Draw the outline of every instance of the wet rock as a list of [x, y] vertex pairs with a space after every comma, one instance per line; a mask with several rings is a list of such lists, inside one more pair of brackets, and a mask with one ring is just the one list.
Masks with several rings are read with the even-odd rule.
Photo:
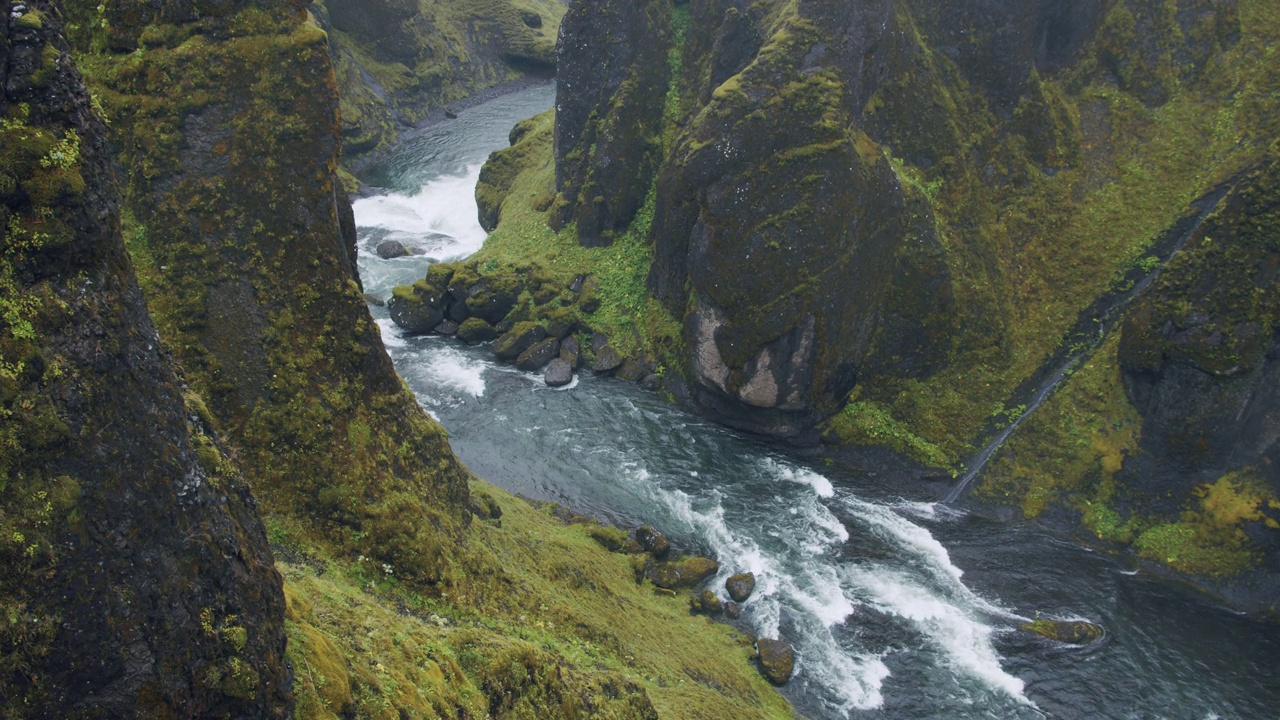
[[690, 600], [691, 610], [696, 613], [704, 613], [710, 615], [718, 615], [724, 613], [725, 609], [724, 603], [714, 592], [709, 589], [704, 589], [701, 593]]
[[391, 240], [380, 243], [377, 247], [375, 251], [378, 256], [383, 259], [393, 259], [409, 255], [409, 251], [404, 244], [398, 241]]
[[637, 542], [644, 551], [651, 553], [656, 559], [661, 559], [667, 555], [670, 549], [669, 539], [662, 533], [645, 524], [637, 529], [635, 534]]
[[725, 613], [728, 618], [733, 619], [740, 619], [742, 615], [742, 609], [738, 602], [728, 601], [730, 602], [725, 603]]
[[581, 360], [579, 341], [573, 337], [567, 337], [561, 343], [560, 358], [566, 361], [571, 369], [577, 369]]
[[391, 318], [398, 326], [411, 333], [425, 333], [431, 331], [444, 320], [444, 312], [440, 296], [427, 287], [421, 281], [412, 286], [401, 286], [396, 288], [387, 304]]
[[459, 324], [447, 318], [434, 328], [433, 332], [437, 334], [449, 336], [456, 334], [459, 328]]
[[457, 119], [458, 115], [458, 111], [452, 107], [446, 107], [444, 110], [444, 114], [447, 119]]
[[368, 304], [378, 307], [383, 307], [387, 303], [380, 297], [371, 293], [365, 293], [364, 298]]
[[497, 330], [491, 325], [480, 318], [473, 317], [467, 319], [460, 323], [456, 332], [457, 337], [470, 345], [477, 344], [495, 339], [498, 335]]
[[1033, 633], [1054, 641], [1074, 645], [1087, 645], [1097, 641], [1105, 635], [1105, 630], [1099, 625], [1084, 620], [1063, 621], [1038, 617], [1031, 622], [1021, 625], [1020, 629], [1027, 632]]
[[542, 326], [531, 322], [523, 322], [515, 325], [510, 331], [499, 337], [494, 347], [494, 352], [498, 359], [506, 361], [514, 361], [525, 351], [546, 338], [546, 331]]
[[592, 364], [592, 371], [598, 374], [607, 374], [612, 372], [623, 365], [623, 359], [610, 345], [605, 345], [601, 350], [597, 351], [595, 360]]
[[519, 283], [516, 278], [508, 276], [496, 276], [483, 278], [468, 288], [464, 302], [470, 314], [483, 319], [492, 324], [496, 324], [503, 320], [515, 305], [520, 291]]
[[645, 575], [655, 586], [671, 590], [695, 587], [716, 573], [719, 567], [718, 563], [708, 558], [694, 556], [681, 558], [677, 560], [653, 563], [646, 567]]
[[531, 346], [517, 357], [516, 364], [519, 369], [532, 372], [540, 369], [552, 360], [558, 358], [559, 348], [559, 341], [553, 337], [548, 337]]
[[547, 367], [544, 376], [544, 380], [549, 387], [562, 387], [571, 383], [573, 378], [573, 369], [571, 365], [561, 357], [552, 360]]
[[792, 645], [782, 640], [770, 639], [759, 639], [756, 644], [762, 672], [768, 680], [776, 685], [782, 685], [789, 681], [794, 671], [795, 653]]
[[733, 575], [728, 578], [725, 583], [726, 590], [733, 599], [738, 602], [743, 602], [749, 598], [753, 591], [755, 586], [756, 580], [754, 573], [748, 572]]
[[629, 382], [637, 382], [651, 372], [652, 368], [647, 362], [634, 358], [628, 358], [616, 372], [615, 376], [620, 379]]
[[662, 386], [661, 377], [655, 373], [650, 373], [640, 380], [640, 386], [645, 389], [651, 391], [660, 389]]

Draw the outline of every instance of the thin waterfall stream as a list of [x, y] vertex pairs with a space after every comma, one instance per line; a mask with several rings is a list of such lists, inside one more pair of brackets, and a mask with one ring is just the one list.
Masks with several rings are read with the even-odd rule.
[[[1280, 640], [1274, 627], [1231, 614], [1192, 592], [1138, 572], [1123, 561], [1061, 541], [1030, 525], [996, 523], [923, 498], [903, 497], [893, 478], [844, 474], [806, 462], [680, 410], [632, 384], [584, 374], [569, 388], [550, 388], [536, 375], [497, 363], [485, 347], [469, 347], [449, 337], [401, 335], [382, 308], [371, 308], [396, 367], [426, 409], [446, 425], [454, 451], [483, 479], [526, 497], [555, 502], [624, 527], [652, 523], [690, 551], [713, 555], [723, 566], [710, 587], [720, 589], [727, 574], [749, 569], [759, 578], [755, 594], [744, 604], [743, 630], [792, 641], [799, 654], [797, 676], [782, 690], [800, 715], [817, 720], [857, 718], [1186, 718], [1263, 718], [1280, 704], [1280, 687], [1273, 681]], [[483, 244], [473, 193], [481, 164], [490, 151], [504, 146], [513, 123], [550, 107], [555, 90], [545, 85], [504, 96], [412, 136], [394, 155], [363, 173], [361, 180], [385, 192], [356, 201], [361, 273], [367, 291], [378, 296], [422, 277], [429, 262], [466, 258]], [[1019, 629], [1036, 616], [1096, 621], [1109, 631], [1103, 640], [1081, 648], [1055, 643]], [[384, 261], [373, 250], [386, 239], [399, 240], [421, 254]]]
[[[1103, 299], [1083, 313], [1071, 335], [1085, 339], [1075, 344], [1083, 349], [1070, 350], [1065, 362], [1052, 357], [1047, 366], [1056, 368], [1038, 386], [1023, 412], [990, 440], [968, 463], [966, 471], [941, 501], [949, 505], [956, 503], [992, 457], [1030, 415], [1034, 413], [1080, 363], [1087, 360], [1100, 345], [1127, 307], [1144, 293], [1158, 277], [1164, 267], [1185, 245], [1217, 208], [1233, 184], [1229, 182], [1215, 189], [1192, 204], [1195, 214], [1174, 225], [1155, 246], [1163, 250], [1160, 262], [1125, 291]], [[1091, 329], [1096, 326], [1096, 332], [1084, 332], [1085, 328]]]

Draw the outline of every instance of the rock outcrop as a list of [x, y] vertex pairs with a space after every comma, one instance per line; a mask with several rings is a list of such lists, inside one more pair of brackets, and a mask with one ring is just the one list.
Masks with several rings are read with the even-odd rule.
[[328, 543], [394, 566], [399, 577], [425, 583], [448, 582], [448, 556], [467, 521], [467, 472], [450, 452], [442, 429], [424, 414], [396, 375], [362, 297], [356, 272], [354, 227], [346, 194], [335, 175], [342, 146], [338, 90], [325, 33], [309, 20], [302, 0], [247, 0], [190, 6], [129, 4], [130, 13], [112, 19], [112, 32], [137, 35], [138, 51], [123, 56], [86, 37], [81, 52], [93, 53], [93, 84], [109, 117], [121, 167], [127, 168], [125, 233], [160, 334], [235, 452], [254, 491], [268, 511], [314, 520]]
[[95, 115], [60, 30], [61, 10], [45, 0], [0, 3], [0, 226], [4, 240], [0, 259], [0, 514], [0, 714], [17, 717], [288, 717], [292, 709], [290, 674], [285, 664], [284, 597], [257, 507], [200, 399], [179, 381], [147, 310], [120, 233], [120, 202], [104, 125]]
[[434, 115], [457, 115], [449, 106], [484, 89], [528, 75], [545, 77], [554, 72], [556, 32], [565, 8], [559, 0], [492, 0], [422, 3], [415, 0], [317, 0], [311, 4], [311, 12], [326, 31], [340, 89], [342, 108], [342, 129], [348, 164], [375, 150], [396, 143], [402, 130]]
[[588, 246], [609, 245], [614, 235], [626, 228], [644, 203], [662, 156], [662, 119], [669, 82], [668, 46], [670, 35], [670, 4], [665, 0], [646, 0], [642, 2], [574, 3], [562, 22], [559, 44], [555, 127], [556, 189], [558, 193], [552, 209], [553, 227], [575, 222], [581, 243]]

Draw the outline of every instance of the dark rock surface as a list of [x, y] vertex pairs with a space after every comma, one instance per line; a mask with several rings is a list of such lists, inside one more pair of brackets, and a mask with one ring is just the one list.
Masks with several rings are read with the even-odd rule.
[[679, 589], [696, 587], [717, 572], [719, 564], [708, 558], [694, 556], [653, 563], [646, 568], [645, 575], [655, 586], [666, 589]]
[[571, 383], [573, 379], [573, 369], [572, 365], [562, 358], [559, 357], [552, 360], [547, 366], [544, 376], [544, 380], [549, 387], [562, 387]]
[[[60, 11], [44, 0], [27, 0], [21, 12], [3, 3], [0, 26], [0, 114], [12, 119], [19, 102], [27, 106], [26, 119], [0, 131], [0, 178], [25, 192], [9, 192], [0, 181], [0, 229], [7, 247], [0, 269], [5, 317], [0, 366], [26, 368], [15, 376], [0, 373], [0, 528], [0, 658], [0, 714], [17, 717], [283, 717], [291, 711], [290, 679], [284, 658], [284, 595], [255, 502], [240, 474], [227, 465], [220, 438], [194, 409], [198, 401], [178, 380], [150, 318], [121, 239], [118, 192], [104, 126], [94, 113], [59, 28]], [[38, 160], [73, 131], [79, 139], [75, 152], [65, 151], [60, 164], [43, 167]], [[33, 192], [40, 177], [62, 189], [50, 195]], [[15, 333], [13, 322], [30, 323], [31, 332]]]
[[761, 669], [766, 678], [776, 685], [783, 685], [790, 680], [794, 671], [795, 661], [795, 653], [792, 645], [782, 640], [762, 638], [756, 641]]
[[625, 228], [643, 204], [661, 159], [661, 119], [670, 72], [667, 56], [671, 5], [664, 0], [643, 0], [639, 2], [573, 3], [562, 21], [557, 53], [558, 74], [555, 127], [556, 188], [559, 194], [551, 214], [556, 227], [575, 221], [583, 245], [609, 245], [615, 233]]
[[636, 541], [644, 551], [650, 553], [654, 558], [659, 559], [666, 557], [670, 550], [670, 543], [668, 538], [662, 533], [649, 526], [645, 525], [638, 528], [635, 533]]
[[531, 372], [541, 369], [554, 359], [558, 358], [559, 350], [559, 340], [553, 337], [548, 337], [533, 345], [521, 353], [515, 360], [515, 364], [519, 369]]
[[498, 359], [510, 362], [515, 360], [528, 349], [541, 342], [546, 338], [546, 331], [542, 326], [531, 322], [522, 322], [517, 324], [509, 331], [497, 339], [494, 348], [494, 353]]
[[735, 602], [743, 602], [749, 598], [755, 588], [756, 580], [754, 573], [748, 572], [746, 573], [739, 573], [731, 576], [726, 580], [725, 585], [727, 591]]
[[393, 259], [409, 255], [409, 251], [400, 241], [385, 241], [377, 245], [375, 252], [382, 259]]
[[617, 351], [607, 344], [596, 352], [595, 360], [592, 363], [592, 371], [598, 374], [607, 374], [613, 372], [623, 365], [624, 360]]
[[498, 335], [496, 328], [480, 318], [475, 317], [467, 319], [460, 324], [456, 334], [458, 338], [469, 344], [477, 344], [496, 339]]

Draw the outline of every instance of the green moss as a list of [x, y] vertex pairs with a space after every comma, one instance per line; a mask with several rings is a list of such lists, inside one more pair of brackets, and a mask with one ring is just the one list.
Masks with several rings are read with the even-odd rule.
[[30, 8], [18, 15], [17, 19], [14, 21], [14, 25], [19, 28], [31, 30], [41, 30], [44, 26], [44, 20], [43, 15], [38, 9]]
[[1019, 505], [1027, 518], [1037, 517], [1052, 504], [1063, 504], [1081, 511], [1088, 526], [1102, 539], [1117, 539], [1125, 535], [1124, 523], [1113, 508], [1114, 480], [1126, 457], [1136, 451], [1143, 420], [1127, 399], [1117, 358], [1120, 334], [1114, 331], [1095, 354], [1083, 361], [1055, 394], [1031, 416], [990, 463], [977, 488], [979, 496]]
[[294, 665], [299, 718], [327, 718], [345, 714], [395, 718], [398, 707], [417, 717], [453, 718], [462, 710], [475, 717], [527, 718], [597, 716], [623, 718], [790, 718], [791, 710], [752, 667], [750, 641], [728, 628], [688, 615], [687, 599], [654, 594], [648, 585], [637, 585], [628, 559], [598, 546], [591, 524], [567, 524], [499, 490], [477, 483], [472, 494], [490, 496], [501, 509], [501, 523], [475, 523], [467, 532], [466, 582], [445, 596], [425, 598], [373, 560], [339, 561], [313, 556], [305, 563], [284, 563], [291, 656]]

